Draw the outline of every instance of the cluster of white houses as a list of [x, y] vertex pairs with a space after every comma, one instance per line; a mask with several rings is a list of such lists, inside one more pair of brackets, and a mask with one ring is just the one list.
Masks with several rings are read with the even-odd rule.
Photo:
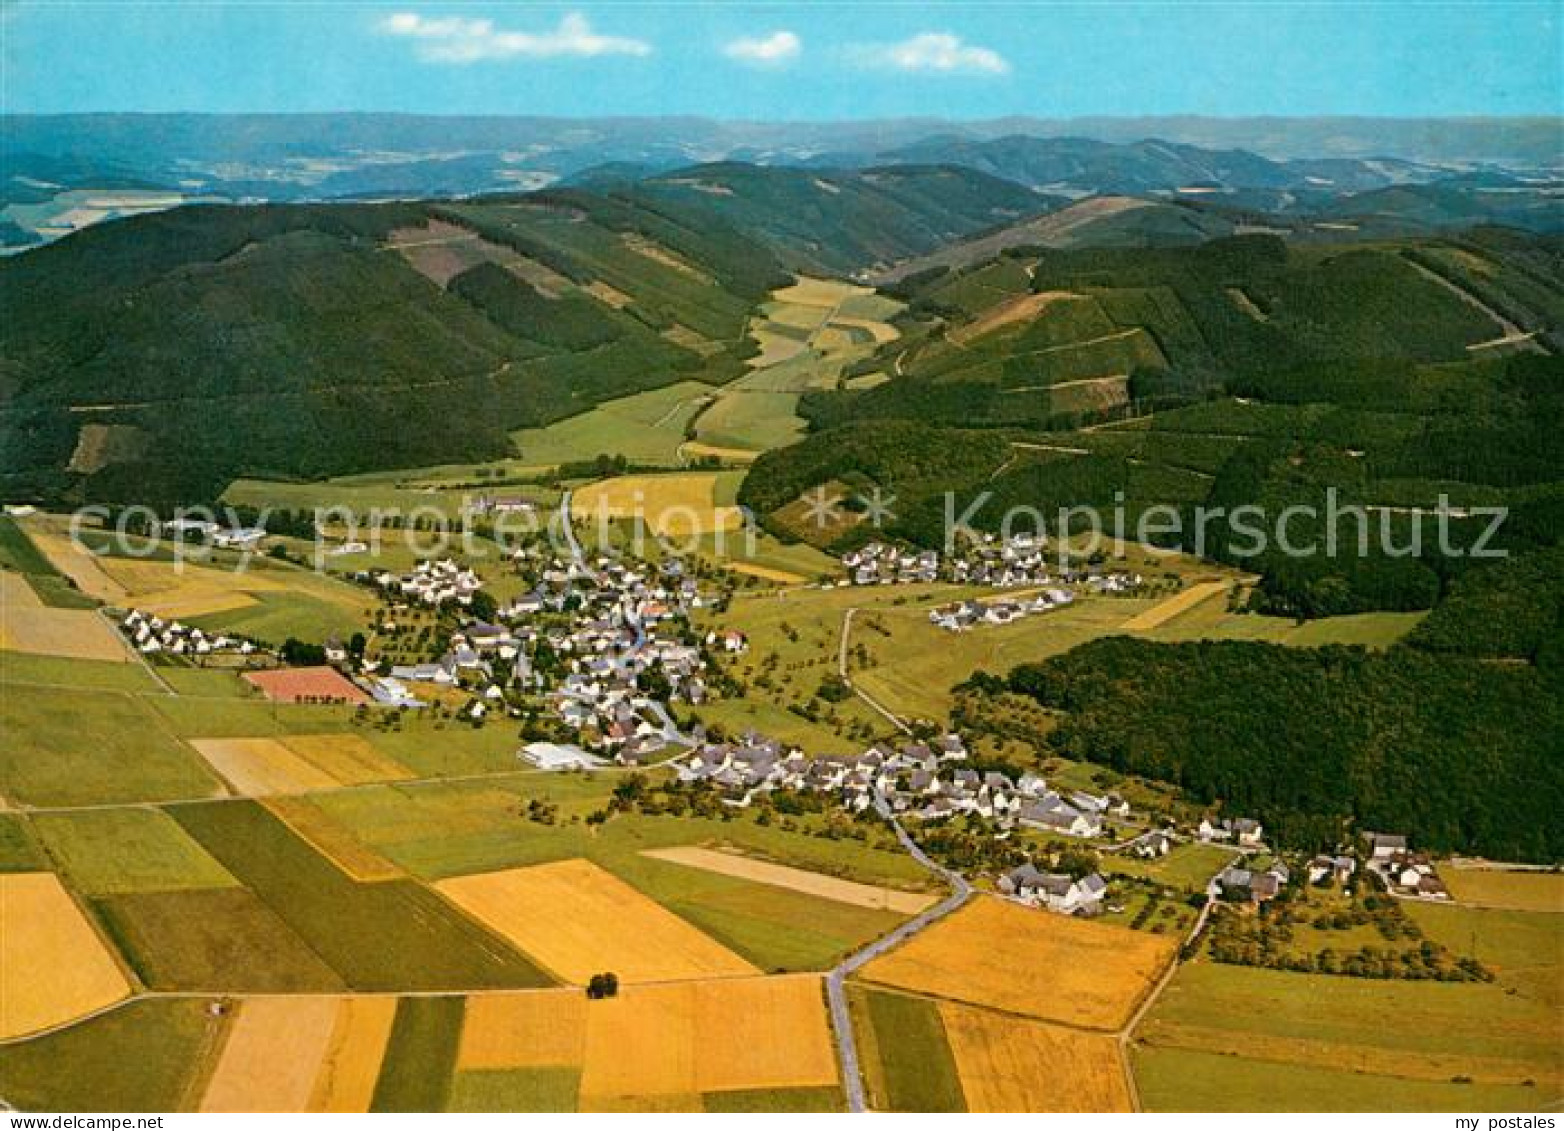
[[410, 572], [398, 575], [384, 570], [372, 575], [373, 582], [384, 592], [418, 604], [437, 607], [451, 603], [461, 606], [470, 605], [474, 594], [483, 586], [482, 579], [471, 569], [447, 558], [445, 559], [420, 561]]
[[185, 625], [176, 620], [166, 620], [153, 614], [132, 608], [119, 622], [119, 627], [129, 641], [140, 652], [147, 655], [163, 653], [184, 656], [207, 656], [223, 654], [247, 656], [263, 652], [254, 642], [240, 637], [217, 633], [207, 633], [197, 627]]
[[1071, 591], [1058, 588], [1048, 588], [1028, 598], [1007, 598], [991, 601], [968, 600], [937, 607], [928, 613], [931, 624], [950, 631], [965, 631], [980, 625], [999, 625], [1008, 624], [1027, 616], [1047, 612], [1071, 604], [1075, 598]]
[[929, 823], [969, 814], [994, 821], [1002, 830], [1022, 827], [1067, 837], [1090, 838], [1103, 834], [1108, 817], [1127, 819], [1130, 806], [1117, 795], [1099, 796], [1078, 790], [1065, 794], [1050, 788], [1040, 775], [1025, 772], [1018, 779], [997, 770], [981, 771], [961, 765], [969, 755], [960, 737], [950, 733], [926, 743], [908, 743], [898, 749], [881, 743], [854, 755], [812, 755], [751, 733], [737, 743], [703, 743], [684, 759], [678, 771], [682, 780], [706, 782], [720, 789], [730, 804], [745, 807], [756, 794], [782, 788], [835, 794], [849, 811], [862, 812], [872, 807], [888, 815], [914, 817]]

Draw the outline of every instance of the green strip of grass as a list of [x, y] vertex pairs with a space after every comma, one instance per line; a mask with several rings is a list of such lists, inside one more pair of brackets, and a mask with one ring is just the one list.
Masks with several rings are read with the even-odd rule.
[[413, 882], [355, 883], [261, 806], [249, 801], [179, 806], [173, 813], [186, 830], [272, 909], [354, 988], [369, 990], [450, 990], [551, 985], [547, 976], [499, 938], [452, 908], [429, 890]]
[[0, 873], [46, 870], [49, 864], [29, 832], [24, 818], [9, 814], [0, 814]]
[[749, 1089], [703, 1093], [702, 1100], [704, 1110], [713, 1113], [791, 1113], [840, 1112], [845, 1110], [842, 1091], [835, 1087], [803, 1087], [799, 1088]]
[[868, 1019], [873, 1028], [885, 1092], [883, 1101], [889, 1110], [901, 1112], [965, 1112], [967, 1108], [958, 1073], [936, 1003], [925, 999], [879, 991], [868, 991], [864, 997]]
[[465, 999], [460, 997], [401, 998], [370, 1108], [371, 1112], [437, 1112], [446, 1110], [465, 1012]]
[[497, 1070], [458, 1072], [452, 1085], [448, 1111], [460, 1112], [576, 1112], [581, 1068], [574, 1066], [550, 1066]]

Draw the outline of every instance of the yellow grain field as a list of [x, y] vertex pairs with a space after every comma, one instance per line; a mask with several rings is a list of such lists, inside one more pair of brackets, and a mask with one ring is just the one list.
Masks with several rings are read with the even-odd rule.
[[613, 970], [624, 983], [745, 975], [758, 973], [752, 965], [616, 877], [588, 861], [577, 859], [454, 878], [437, 882], [436, 889], [469, 914], [509, 940], [564, 981], [584, 985], [594, 973]]
[[36, 609], [44, 607], [42, 602], [23, 575], [7, 571], [0, 571], [0, 612], [8, 612], [14, 609]]
[[1132, 1106], [1115, 1035], [1089, 1033], [1017, 1018], [945, 1001], [939, 1009], [970, 1112], [1129, 1112]]
[[620, 476], [591, 484], [576, 491], [572, 501], [572, 516], [595, 526], [604, 519], [641, 519], [651, 531], [661, 535], [680, 537], [737, 529], [742, 525], [743, 513], [737, 506], [718, 506], [715, 500], [717, 474], [710, 472], [682, 472], [673, 474]]
[[472, 995], [468, 999], [457, 1062], [458, 1070], [506, 1069], [513, 1068], [575, 1066], [584, 1061], [587, 1008], [587, 999], [577, 988], [519, 993]]
[[54, 873], [0, 874], [0, 1038], [9, 1038], [59, 1025], [125, 998], [132, 988], [112, 956]]
[[125, 596], [125, 590], [101, 568], [100, 561], [90, 550], [71, 539], [63, 522], [39, 516], [25, 520], [23, 524], [29, 538], [55, 569], [69, 577], [80, 591], [97, 600], [109, 603], [121, 603]]
[[752, 450], [718, 446], [696, 441], [685, 441], [680, 448], [680, 454], [687, 459], [693, 457], [714, 456], [722, 460], [737, 463], [751, 463], [762, 453]]
[[231, 784], [237, 794], [249, 797], [264, 797], [334, 788], [338, 783], [330, 776], [289, 749], [276, 739], [264, 738], [226, 739], [191, 739], [190, 743], [222, 778]]
[[22, 575], [4, 571], [0, 576], [0, 649], [69, 658], [117, 661], [129, 661], [132, 657], [117, 633], [97, 612], [89, 609], [64, 609], [45, 606]]
[[397, 1004], [396, 997], [364, 997], [340, 998], [330, 1039], [313, 1084], [307, 1110], [314, 1112], [361, 1113], [368, 1111], [392, 1028]]
[[280, 740], [285, 747], [343, 786], [374, 782], [405, 780], [414, 776], [410, 770], [381, 752], [362, 736], [349, 734], [289, 735]]
[[241, 1002], [200, 1104], [201, 1112], [301, 1112], [307, 1109], [336, 1030], [340, 999], [327, 996], [254, 997]]
[[264, 806], [346, 874], [360, 882], [380, 882], [403, 878], [403, 870], [366, 845], [307, 798], [295, 796], [275, 796], [263, 800]]
[[821, 898], [862, 907], [884, 909], [907, 915], [915, 915], [935, 903], [938, 896], [909, 892], [856, 882], [730, 853], [695, 847], [675, 847], [644, 851], [642, 855], [702, 870], [796, 891]]
[[586, 1047], [580, 1092], [583, 1111], [639, 1108], [648, 1097], [672, 1097], [727, 1090], [830, 1086], [838, 1082], [837, 1064], [824, 1006], [821, 978], [814, 975], [794, 975], [624, 988], [616, 998], [590, 1003], [587, 1008]]
[[1126, 621], [1120, 628], [1125, 632], [1135, 632], [1150, 631], [1220, 594], [1227, 593], [1232, 584], [1223, 580], [1196, 584]]
[[833, 309], [849, 296], [873, 293], [871, 288], [836, 281], [799, 276], [794, 285], [773, 291], [770, 298], [774, 301], [796, 305]]
[[727, 561], [722, 563], [727, 570], [739, 574], [751, 576], [785, 585], [800, 584], [808, 580], [804, 576], [789, 572], [746, 562]]
[[1072, 1025], [1114, 1031], [1127, 1023], [1134, 1009], [1172, 958], [1176, 945], [1171, 939], [1024, 907], [992, 897], [979, 897], [957, 912], [914, 937], [911, 941], [864, 967], [862, 978], [889, 986]]

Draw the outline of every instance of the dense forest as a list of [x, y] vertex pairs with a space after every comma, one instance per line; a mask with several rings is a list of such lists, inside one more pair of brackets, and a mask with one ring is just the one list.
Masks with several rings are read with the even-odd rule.
[[1564, 550], [1555, 547], [1524, 552], [1457, 573], [1444, 596], [1404, 643], [1382, 654], [1342, 647], [1307, 649], [1243, 642], [1161, 644], [1119, 637], [1097, 641], [1045, 662], [1017, 667], [1001, 683], [979, 674], [971, 687], [1020, 693], [1061, 715], [1042, 741], [1060, 753], [1176, 784], [1198, 800], [1261, 816], [1283, 843], [1302, 848], [1330, 847], [1351, 827], [1402, 830], [1421, 847], [1548, 863], [1564, 857], [1564, 830], [1555, 817], [1564, 801]]
[[1520, 564], [1508, 575], [1489, 569], [1468, 576], [1446, 610], [1437, 611], [1412, 643], [1378, 654], [1342, 647], [1305, 649], [1250, 642], [1154, 643], [1118, 637], [1099, 640], [1042, 663], [1017, 667], [1004, 686], [1063, 714], [1045, 741], [1061, 753], [1175, 784], [1203, 803], [1221, 803], [1228, 812], [1260, 816], [1283, 844], [1304, 848], [1330, 847], [1350, 827], [1404, 831], [1419, 847], [1533, 861], [1564, 859], [1564, 714], [1564, 673], [1555, 654], [1536, 664], [1494, 662], [1484, 657], [1497, 649], [1534, 648], [1547, 627], [1553, 632], [1540, 647], [1557, 647], [1559, 577], [1555, 560], [1551, 573], [1552, 599], [1539, 592], [1539, 610], [1521, 615], [1514, 630], [1494, 629], [1457, 650], [1454, 639], [1475, 618], [1511, 605], [1516, 585], [1525, 586], [1539, 563]]

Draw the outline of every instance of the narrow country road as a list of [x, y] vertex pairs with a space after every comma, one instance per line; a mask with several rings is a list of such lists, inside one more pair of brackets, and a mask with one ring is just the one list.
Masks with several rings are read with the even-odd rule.
[[[890, 824], [903, 848], [921, 866], [937, 875], [951, 887], [949, 896], [847, 958], [827, 974], [826, 987], [844, 1089], [849, 1111], [860, 1112], [867, 1110], [862, 1074], [845, 991], [847, 978], [873, 960], [886, 953], [966, 903], [974, 891], [965, 877], [931, 859], [897, 821], [883, 799], [876, 798], [875, 808]], [[847, 657], [852, 618], [858, 609], [850, 608], [845, 612], [839, 645], [838, 674], [864, 701], [905, 733], [911, 734], [910, 729], [899, 717], [852, 684], [847, 672]]]
[[845, 611], [838, 651], [838, 674], [845, 684], [865, 703], [906, 735], [912, 735], [912, 729], [897, 715], [856, 685], [849, 675], [847, 659], [852, 619], [859, 610], [855, 606]]
[[881, 803], [877, 802], [876, 807], [890, 822], [900, 842], [914, 860], [949, 883], [952, 889], [951, 895], [849, 957], [829, 972], [826, 981], [827, 996], [837, 1045], [844, 1089], [849, 1110], [856, 1113], [867, 1110], [860, 1065], [845, 990], [846, 979], [870, 962], [893, 949], [933, 923], [961, 907], [971, 897], [973, 890], [965, 878], [930, 859]]

